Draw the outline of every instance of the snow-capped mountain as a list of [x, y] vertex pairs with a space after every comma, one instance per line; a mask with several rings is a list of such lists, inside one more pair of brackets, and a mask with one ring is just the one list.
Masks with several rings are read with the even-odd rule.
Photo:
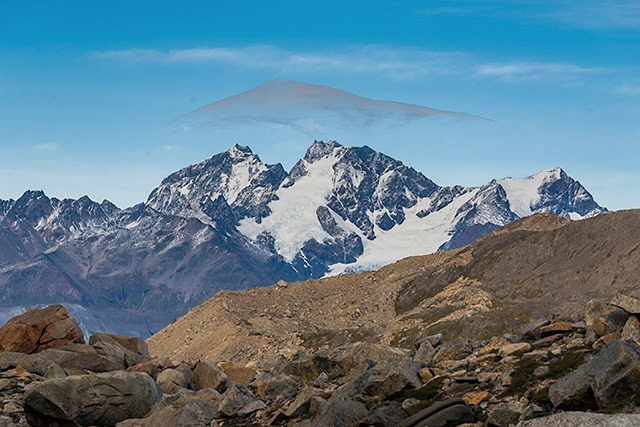
[[292, 281], [379, 267], [404, 257], [463, 246], [515, 219], [538, 212], [551, 212], [577, 220], [605, 212], [582, 186], [557, 167], [523, 179], [504, 178], [478, 187], [441, 187], [416, 170], [368, 147], [347, 147], [334, 142], [315, 142], [288, 174], [280, 164], [267, 165], [247, 147], [238, 146], [170, 175], [151, 193], [146, 203], [122, 210], [107, 201], [98, 204], [85, 197], [77, 200], [49, 198], [40, 191], [27, 191], [19, 200], [0, 201], [0, 319], [7, 313], [53, 302], [67, 303], [88, 329], [148, 335], [165, 326], [169, 321], [223, 289], [240, 289], [271, 284], [280, 280]]

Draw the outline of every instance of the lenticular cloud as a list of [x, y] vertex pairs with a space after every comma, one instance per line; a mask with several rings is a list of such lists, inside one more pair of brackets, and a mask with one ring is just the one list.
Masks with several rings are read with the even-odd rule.
[[460, 118], [480, 118], [467, 114], [440, 110], [418, 105], [398, 102], [375, 100], [359, 96], [355, 94], [331, 87], [281, 79], [266, 82], [250, 90], [209, 104], [182, 116], [178, 119], [193, 121], [197, 123], [220, 125], [239, 123], [272, 123], [285, 126], [310, 130], [314, 127], [322, 127], [328, 124], [335, 125], [335, 119], [351, 125], [360, 125], [378, 121], [414, 120], [436, 116]]

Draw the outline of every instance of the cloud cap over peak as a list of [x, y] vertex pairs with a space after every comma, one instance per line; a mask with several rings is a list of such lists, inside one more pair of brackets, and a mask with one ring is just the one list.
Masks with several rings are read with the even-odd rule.
[[228, 122], [270, 122], [292, 127], [305, 127], [304, 120], [309, 126], [310, 120], [318, 126], [317, 120], [325, 119], [329, 116], [345, 119], [367, 122], [374, 120], [412, 120], [436, 116], [447, 116], [461, 119], [482, 118], [469, 114], [440, 110], [419, 105], [399, 102], [369, 99], [343, 90], [327, 86], [283, 79], [276, 79], [265, 82], [254, 88], [236, 95], [208, 104], [178, 118], [221, 124]]

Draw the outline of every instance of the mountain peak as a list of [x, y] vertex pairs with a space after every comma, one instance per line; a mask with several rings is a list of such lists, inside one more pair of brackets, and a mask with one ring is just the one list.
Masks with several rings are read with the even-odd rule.
[[235, 158], [244, 158], [250, 156], [254, 154], [249, 146], [242, 146], [237, 143], [234, 143], [230, 148], [225, 151], [230, 157]]

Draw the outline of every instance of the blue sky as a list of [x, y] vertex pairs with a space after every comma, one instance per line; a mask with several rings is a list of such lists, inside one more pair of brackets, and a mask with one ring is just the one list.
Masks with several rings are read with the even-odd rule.
[[[17, 198], [27, 189], [43, 189], [49, 196], [77, 198], [85, 194], [98, 201], [106, 198], [123, 207], [143, 201], [167, 174], [228, 148], [235, 142], [252, 147], [266, 162], [280, 162], [289, 169], [314, 139], [335, 139], [346, 145], [368, 145], [404, 161], [441, 185], [480, 185], [493, 178], [524, 176], [558, 165], [585, 185], [598, 202], [612, 209], [640, 207], [640, 5], [637, 1], [504, 1], [391, 1], [343, 2], [244, 1], [241, 5], [219, 1], [164, 2], [160, 1], [59, 1], [3, 2], [0, 6], [0, 199]], [[196, 124], [175, 119], [198, 108], [278, 78], [331, 86], [371, 99], [394, 101], [483, 116], [491, 121], [438, 117], [349, 120], [318, 118], [311, 111], [303, 127], [254, 119], [238, 123]]]

